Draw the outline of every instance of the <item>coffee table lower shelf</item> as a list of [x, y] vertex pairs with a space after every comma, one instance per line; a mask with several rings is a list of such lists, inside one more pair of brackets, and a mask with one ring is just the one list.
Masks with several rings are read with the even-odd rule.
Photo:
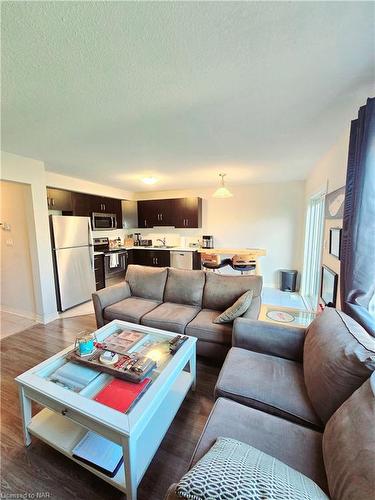
[[116, 475], [112, 478], [104, 474], [92, 467], [74, 458], [71, 451], [88, 430], [84, 427], [46, 408], [33, 417], [31, 422], [28, 427], [30, 433], [66, 456], [75, 462], [122, 491], [126, 493], [125, 484], [125, 479], [124, 466], [122, 465]]
[[[45, 407], [33, 417], [27, 428], [30, 433], [102, 479], [126, 494], [126, 485], [124, 465], [122, 465], [116, 475], [112, 478], [106, 475], [73, 457], [72, 450], [89, 429], [68, 418]], [[163, 400], [139, 438], [138, 445], [140, 450], [157, 449], [167, 431], [172, 419], [178, 410], [193, 381], [190, 373], [182, 371], [175, 382], [170, 392]], [[137, 484], [141, 480], [154, 454], [140, 453], [137, 465]], [[159, 425], [159, 432], [155, 433], [152, 423], [157, 421]]]

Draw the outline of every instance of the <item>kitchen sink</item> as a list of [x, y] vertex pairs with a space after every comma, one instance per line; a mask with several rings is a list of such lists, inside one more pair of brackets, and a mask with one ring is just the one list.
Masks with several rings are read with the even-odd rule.
[[167, 245], [153, 245], [152, 248], [163, 249], [168, 249], [175, 248], [175, 246]]

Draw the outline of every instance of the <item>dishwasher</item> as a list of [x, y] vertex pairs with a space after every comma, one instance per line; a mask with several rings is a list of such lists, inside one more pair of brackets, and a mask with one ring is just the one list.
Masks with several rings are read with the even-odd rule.
[[180, 269], [191, 270], [193, 269], [193, 252], [191, 251], [171, 251], [170, 254], [170, 266], [174, 268]]

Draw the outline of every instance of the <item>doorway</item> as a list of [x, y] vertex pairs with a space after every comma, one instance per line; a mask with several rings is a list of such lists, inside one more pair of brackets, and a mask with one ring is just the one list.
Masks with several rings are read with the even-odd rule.
[[306, 220], [305, 241], [303, 272], [301, 287], [301, 293], [302, 297], [305, 302], [307, 309], [314, 312], [317, 311], [319, 296], [322, 251], [323, 243], [324, 218], [325, 198], [325, 192], [319, 192], [310, 198], [307, 210]]

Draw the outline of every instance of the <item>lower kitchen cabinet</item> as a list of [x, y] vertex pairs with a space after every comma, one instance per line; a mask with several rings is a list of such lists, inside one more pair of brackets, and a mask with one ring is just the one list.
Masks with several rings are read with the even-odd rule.
[[142, 265], [156, 267], [166, 267], [170, 266], [170, 254], [169, 250], [150, 250], [136, 249], [132, 251], [132, 258], [131, 256], [132, 263]]
[[104, 255], [102, 254], [100, 255], [95, 255], [94, 258], [94, 270], [95, 274], [96, 290], [99, 290], [105, 287], [104, 263]]

